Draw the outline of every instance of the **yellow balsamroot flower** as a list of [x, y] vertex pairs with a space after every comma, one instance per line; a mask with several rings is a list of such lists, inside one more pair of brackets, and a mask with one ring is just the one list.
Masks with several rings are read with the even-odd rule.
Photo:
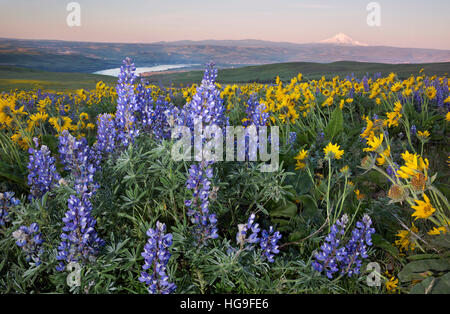
[[426, 88], [425, 93], [426, 96], [431, 100], [435, 98], [437, 93], [437, 91], [435, 87], [431, 86], [431, 87]]
[[365, 195], [361, 193], [360, 192], [357, 188], [355, 191], [354, 189], [354, 192], [357, 198], [357, 200], [361, 200], [364, 199]]
[[[55, 117], [51, 117], [49, 120], [49, 122], [58, 133], [60, 133], [65, 130], [75, 130], [77, 126], [73, 125], [72, 124], [72, 120], [68, 117], [64, 117], [66, 116], [59, 118]], [[60, 120], [61, 118], [62, 120], [62, 121]]]
[[417, 200], [413, 200], [418, 204], [414, 206], [411, 207], [416, 211], [412, 214], [413, 218], [415, 215], [416, 219], [415, 217], [416, 220], [420, 218], [422, 219], [426, 219], [432, 215], [436, 210], [432, 205], [430, 202], [429, 198], [424, 194], [423, 193], [423, 197], [425, 201]]
[[421, 140], [425, 140], [429, 138], [430, 134], [430, 132], [426, 130], [423, 132], [419, 131], [418, 130], [416, 134], [419, 139]]
[[367, 123], [367, 125], [365, 129], [361, 135], [359, 135], [363, 138], [367, 138], [371, 137], [371, 134], [373, 134], [373, 127], [374, 125], [372, 121], [367, 117], [365, 119]]
[[395, 291], [397, 289], [399, 280], [392, 276], [385, 284], [387, 292], [388, 291]]
[[409, 89], [404, 90], [402, 93], [404, 97], [409, 97], [412, 93], [413, 92], [412, 89], [408, 88]]
[[333, 103], [333, 97], [329, 96], [331, 97], [329, 97], [323, 102], [321, 106], [323, 107], [327, 106], [331, 106]]
[[[28, 150], [29, 147], [28, 142], [26, 136], [25, 138], [21, 132], [17, 132], [19, 133], [16, 133], [11, 136], [11, 140], [15, 143], [19, 145], [20, 148], [24, 150]], [[28, 140], [30, 140], [29, 138]]]
[[450, 103], [450, 96], [448, 96], [444, 101], [444, 103]]
[[309, 152], [303, 149], [304, 150], [300, 151], [296, 157], [293, 158], [297, 160], [295, 171], [296, 170], [302, 169], [307, 165], [302, 161], [307, 158]]
[[450, 122], [450, 113], [449, 111], [446, 115], [446, 121], [449, 122]]
[[324, 149], [325, 157], [330, 159], [334, 158], [335, 159], [341, 159], [344, 153], [344, 150], [340, 150], [340, 146], [336, 144], [332, 144], [331, 141]]
[[429, 163], [428, 159], [424, 159], [418, 155], [416, 154], [412, 154], [407, 151], [401, 155], [404, 160], [406, 165], [400, 167], [400, 169], [397, 173], [398, 176], [404, 179], [408, 179], [414, 175], [419, 172], [422, 172], [428, 169]]
[[96, 89], [99, 90], [101, 90], [105, 88], [106, 86], [104, 82], [103, 81], [99, 81], [96, 85]]
[[12, 114], [17, 116], [24, 115], [28, 115], [28, 113], [24, 111], [24, 106], [22, 106], [18, 109], [12, 108]]
[[369, 147], [362, 150], [365, 152], [371, 152], [378, 151], [381, 146], [383, 142], [383, 134], [379, 134], [381, 135], [378, 137], [375, 136], [370, 139], [369, 139], [367, 143]]
[[348, 165], [345, 166], [340, 169], [340, 172], [345, 174], [349, 172], [349, 168]]
[[383, 124], [389, 126], [387, 127], [398, 126], [399, 122], [400, 118], [401, 120], [402, 115], [400, 112], [402, 108], [402, 106], [400, 102], [396, 102], [395, 105], [394, 110], [393, 112], [389, 112], [385, 115], [387, 115], [387, 120]]
[[390, 146], [389, 146], [383, 151], [384, 152], [379, 155], [380, 157], [376, 159], [378, 165], [381, 166], [385, 164], [386, 160], [390, 155]]
[[412, 224], [412, 226], [410, 230], [400, 230], [396, 235], [399, 239], [395, 241], [395, 245], [398, 247], [401, 252], [404, 252], [409, 250], [414, 251], [416, 244], [414, 240], [412, 240], [416, 237], [413, 235], [418, 233], [418, 228]]
[[342, 110], [344, 107], [345, 101], [343, 98], [340, 102], [339, 108]]
[[437, 235], [446, 234], [447, 232], [447, 228], [442, 226], [442, 227], [435, 228], [437, 227], [435, 227], [428, 232], [429, 235]]
[[28, 126], [30, 130], [34, 129], [36, 125], [38, 125], [41, 121], [44, 122], [49, 118], [47, 117], [49, 117], [47, 113], [43, 113], [39, 112], [30, 116], [29, 117]]
[[38, 110], [40, 113], [44, 113], [45, 112], [47, 107], [51, 104], [51, 100], [47, 97], [44, 99], [39, 101], [37, 105], [38, 109]]
[[89, 115], [87, 113], [83, 112], [79, 115], [79, 119], [83, 121], [87, 120], [89, 119]]
[[396, 82], [391, 88], [392, 93], [393, 92], [397, 92], [402, 89], [402, 84], [400, 82]]
[[11, 114], [14, 110], [15, 106], [15, 99], [13, 98], [8, 98], [10, 97], [4, 98], [0, 97], [0, 125], [4, 125], [8, 127], [10, 127], [13, 121], [13, 117], [12, 119]]

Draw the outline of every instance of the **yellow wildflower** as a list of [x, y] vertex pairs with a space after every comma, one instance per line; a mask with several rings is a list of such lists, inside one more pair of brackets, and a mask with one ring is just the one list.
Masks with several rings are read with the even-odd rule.
[[331, 141], [324, 149], [325, 157], [328, 158], [332, 159], [333, 158], [337, 159], [341, 159], [344, 153], [344, 150], [340, 150], [340, 146], [336, 144], [332, 144]]
[[395, 245], [401, 250], [399, 251], [405, 251], [409, 250], [414, 251], [416, 244], [414, 240], [415, 236], [413, 235], [418, 233], [418, 228], [413, 224], [410, 230], [401, 230], [395, 235], [400, 238], [399, 239], [395, 241]]
[[437, 227], [435, 227], [428, 232], [429, 235], [435, 235], [446, 234], [447, 232], [447, 228], [442, 226], [442, 227], [435, 228]]
[[387, 291], [395, 291], [397, 289], [399, 280], [392, 276], [389, 281], [386, 281], [385, 286]]
[[357, 200], [361, 200], [364, 199], [365, 195], [361, 193], [360, 192], [357, 188], [356, 190], [354, 190], [355, 195], [356, 193]]
[[424, 194], [423, 193], [423, 197], [425, 201], [417, 200], [413, 200], [418, 204], [414, 206], [411, 207], [416, 211], [411, 215], [416, 217], [416, 220], [420, 218], [422, 219], [426, 219], [432, 215], [436, 210], [432, 205], [430, 202], [429, 198]]
[[363, 151], [366, 152], [371, 152], [378, 151], [381, 146], [383, 142], [383, 134], [379, 134], [381, 135], [378, 137], [374, 136], [373, 138], [369, 139], [367, 143], [369, 146], [368, 148], [364, 148]]
[[302, 161], [307, 158], [309, 152], [303, 149], [304, 150], [300, 151], [296, 157], [293, 158], [297, 160], [297, 161], [295, 170], [302, 169], [307, 165]]

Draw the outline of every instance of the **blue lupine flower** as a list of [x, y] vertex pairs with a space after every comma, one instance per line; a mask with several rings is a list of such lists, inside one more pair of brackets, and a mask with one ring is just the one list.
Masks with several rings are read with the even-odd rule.
[[363, 220], [356, 223], [356, 228], [352, 232], [352, 236], [345, 248], [346, 250], [346, 255], [343, 263], [341, 272], [348, 275], [350, 277], [354, 274], [360, 274], [360, 268], [362, 264], [362, 259], [368, 258], [367, 251], [367, 247], [372, 245], [371, 239], [375, 229], [371, 227], [372, 221], [368, 215], [364, 215]]
[[[212, 162], [203, 160], [198, 165], [194, 164], [190, 167], [188, 179], [186, 183], [189, 190], [192, 190], [193, 198], [185, 201], [185, 205], [189, 208], [188, 215], [192, 217], [191, 220], [195, 226], [195, 234], [200, 243], [205, 244], [208, 239], [213, 239], [218, 237], [217, 220], [216, 215], [209, 212], [210, 183], [209, 179], [212, 178], [213, 172], [211, 167]], [[212, 63], [206, 67], [202, 82], [192, 100], [184, 106], [182, 111], [179, 115], [178, 120], [182, 119], [183, 124], [194, 130], [194, 123], [201, 123], [203, 127], [212, 126], [222, 127], [229, 124], [227, 116], [225, 118], [225, 108], [219, 91], [215, 85], [215, 80], [217, 76], [217, 71]], [[200, 141], [194, 141], [194, 145], [203, 145], [205, 139], [202, 134], [195, 134], [202, 137]], [[199, 147], [201, 152], [203, 147]]]
[[38, 267], [41, 263], [40, 255], [43, 253], [42, 243], [44, 242], [42, 235], [39, 231], [39, 226], [37, 223], [33, 223], [28, 227], [24, 226], [20, 226], [12, 235], [16, 241], [16, 243], [26, 254], [26, 261], [28, 262], [32, 261]]
[[292, 145], [291, 146], [295, 143], [297, 137], [297, 133], [295, 132], [290, 132], [289, 134], [288, 145]]
[[20, 204], [20, 201], [14, 197], [14, 192], [7, 192], [3, 193], [0, 193], [0, 227], [5, 225], [5, 223], [9, 221], [8, 216], [9, 214], [8, 209], [12, 207], [12, 206], [16, 206]]
[[96, 157], [96, 163], [98, 164], [101, 160], [101, 159], [114, 151], [116, 143], [116, 133], [117, 133], [113, 117], [111, 114], [102, 114], [98, 116], [97, 125], [97, 141], [94, 146]]
[[318, 134], [318, 141], [320, 141], [324, 139], [325, 135], [325, 134], [322, 129]]
[[134, 142], [134, 139], [139, 135], [139, 131], [136, 126], [136, 120], [135, 113], [139, 108], [139, 104], [137, 103], [137, 99], [134, 88], [134, 84], [137, 78], [135, 74], [136, 67], [130, 58], [126, 58], [123, 62], [118, 78], [118, 83], [116, 88], [118, 97], [117, 102], [117, 108], [115, 118], [115, 122], [118, 132], [118, 142], [125, 147]]
[[192, 191], [192, 200], [185, 200], [185, 204], [188, 208], [188, 216], [192, 216], [191, 220], [195, 227], [195, 232], [199, 242], [204, 243], [209, 239], [214, 239], [218, 237], [217, 221], [216, 215], [209, 212], [209, 200], [211, 183], [209, 179], [211, 179], [213, 175], [213, 171], [211, 167], [209, 167], [211, 163], [202, 161], [199, 165], [195, 164], [191, 165], [189, 172], [189, 176], [186, 183], [188, 189]]
[[94, 175], [96, 170], [94, 166], [96, 158], [94, 152], [87, 143], [86, 138], [77, 139], [71, 135], [65, 129], [59, 138], [59, 150], [61, 162], [65, 167], [65, 170], [69, 170], [74, 178], [75, 188], [79, 196], [86, 193], [90, 195], [98, 188], [94, 182]]
[[81, 198], [74, 195], [69, 196], [68, 205], [69, 209], [65, 214], [63, 221], [65, 225], [62, 229], [61, 241], [58, 247], [58, 253], [56, 259], [60, 262], [56, 269], [60, 271], [64, 269], [64, 262], [68, 263], [73, 262], [87, 263], [94, 260], [99, 248], [104, 245], [104, 241], [100, 239], [95, 229], [96, 221], [91, 215], [92, 209], [92, 205], [87, 195], [83, 194]]
[[246, 113], [247, 117], [246, 121], [243, 122], [243, 126], [246, 127], [250, 125], [260, 126], [264, 126], [267, 125], [269, 114], [268, 112], [265, 112], [266, 108], [265, 104], [259, 102], [257, 98], [257, 93], [256, 95], [255, 93], [251, 95], [249, 100], [247, 104]]
[[179, 121], [179, 109], [172, 104], [169, 103], [164, 97], [160, 97], [154, 102], [151, 90], [145, 88], [138, 96], [139, 101], [141, 104], [141, 119], [144, 130], [151, 133], [157, 140], [167, 139], [171, 139], [171, 131], [175, 124], [183, 124], [183, 121]]
[[417, 129], [415, 125], [412, 125], [410, 129], [410, 131], [411, 135], [415, 135], [417, 133]]
[[333, 276], [333, 274], [339, 271], [339, 264], [344, 260], [346, 256], [346, 251], [344, 246], [340, 248], [345, 231], [346, 224], [348, 223], [348, 216], [344, 215], [341, 219], [337, 220], [335, 224], [331, 227], [330, 232], [326, 238], [319, 251], [315, 253], [315, 260], [311, 263], [314, 269], [319, 272], [325, 271], [327, 277], [331, 279]]
[[[259, 242], [260, 238], [259, 240], [258, 234], [260, 230], [259, 228], [259, 224], [254, 222], [256, 217], [254, 213], [252, 213], [249, 217], [247, 223], [238, 225], [238, 231], [236, 235], [236, 240], [239, 245], [240, 245], [242, 249], [246, 243], [250, 244], [254, 244]], [[248, 237], [248, 234], [251, 230], [251, 233]]]
[[263, 257], [265, 257], [270, 263], [274, 262], [274, 255], [279, 253], [277, 242], [281, 239], [282, 235], [279, 231], [275, 231], [273, 227], [271, 225], [269, 229], [270, 230], [263, 230], [261, 233], [260, 248], [261, 246]]
[[47, 146], [43, 145], [38, 151], [38, 142], [37, 138], [33, 138], [36, 148], [29, 147], [29, 162], [27, 167], [29, 171], [28, 178], [28, 184], [30, 187], [30, 193], [29, 198], [34, 199], [42, 197], [47, 192], [59, 181], [60, 177], [55, 166], [55, 158], [52, 157], [50, 151]]
[[166, 267], [171, 256], [169, 249], [172, 244], [172, 234], [165, 234], [166, 229], [166, 225], [157, 221], [155, 229], [150, 228], [147, 232], [148, 240], [141, 255], [144, 257], [145, 262], [142, 268], [141, 276], [139, 277], [139, 281], [144, 282], [148, 287], [149, 294], [168, 294], [172, 292], [176, 289], [176, 284], [168, 282], [168, 277]]
[[229, 124], [228, 119], [225, 115], [226, 108], [223, 104], [223, 100], [220, 96], [220, 92], [215, 85], [215, 80], [217, 76], [217, 69], [214, 68], [214, 63], [209, 63], [205, 70], [201, 85], [197, 88], [196, 92], [191, 101], [184, 106], [182, 115], [184, 119], [183, 124], [187, 126], [193, 130], [194, 126], [194, 121], [198, 120], [204, 126], [211, 126], [215, 125], [219, 127], [222, 127]]
[[339, 272], [344, 275], [345, 273], [350, 277], [355, 274], [359, 274], [363, 259], [367, 258], [367, 248], [372, 245], [371, 239], [372, 235], [375, 231], [371, 226], [371, 220], [368, 215], [364, 215], [363, 220], [356, 223], [356, 228], [352, 231], [352, 235], [348, 242], [344, 245], [344, 241], [343, 237], [345, 233], [345, 228], [348, 221], [347, 215], [345, 215], [334, 224], [319, 251], [315, 253], [315, 260], [311, 263], [314, 269], [319, 272], [325, 271], [327, 277], [331, 279], [335, 273]]

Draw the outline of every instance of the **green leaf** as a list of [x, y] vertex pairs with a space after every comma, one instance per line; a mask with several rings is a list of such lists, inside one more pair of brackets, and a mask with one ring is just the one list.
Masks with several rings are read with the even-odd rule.
[[432, 288], [432, 293], [435, 294], [449, 294], [450, 292], [450, 272], [440, 277], [437, 283], [435, 284], [433, 290]]
[[417, 284], [411, 289], [410, 294], [450, 294], [450, 273], [448, 273], [438, 278], [434, 277], [429, 277]]
[[279, 201], [281, 202], [276, 203], [272, 209], [270, 211], [270, 216], [277, 217], [293, 218], [297, 213], [297, 207], [295, 203], [288, 201], [282, 202], [284, 201]]
[[408, 282], [414, 280], [421, 280], [429, 276], [442, 272], [446, 272], [450, 271], [450, 258], [442, 258], [440, 259], [430, 259], [413, 261], [407, 264], [400, 272], [398, 276], [401, 282]]
[[440, 234], [442, 235], [435, 236], [430, 242], [430, 243], [433, 247], [440, 248], [445, 248], [450, 249], [450, 234]]
[[419, 283], [413, 286], [409, 293], [412, 294], [425, 294], [425, 292], [429, 289], [431, 289], [434, 284], [434, 283], [436, 280], [437, 279], [433, 277], [429, 277], [423, 280]]
[[325, 129], [325, 133], [327, 137], [331, 140], [332, 139], [339, 134], [344, 130], [344, 121], [342, 111], [337, 107], [333, 112], [326, 128]]

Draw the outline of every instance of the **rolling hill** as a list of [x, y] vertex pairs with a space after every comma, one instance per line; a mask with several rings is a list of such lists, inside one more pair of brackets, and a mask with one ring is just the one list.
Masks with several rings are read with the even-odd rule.
[[[298, 62], [294, 63], [283, 63], [243, 67], [231, 69], [219, 69], [218, 82], [227, 84], [252, 82], [273, 83], [278, 75], [285, 82], [301, 72], [305, 79], [318, 79], [324, 76], [328, 78], [338, 75], [343, 76], [354, 74], [357, 78], [367, 74], [372, 75], [379, 72], [384, 75], [394, 72], [398, 74], [400, 78], [405, 78], [413, 74], [417, 74], [423, 67], [426, 74], [443, 76], [450, 72], [450, 63], [412, 64], [393, 64], [365, 63], [345, 61], [326, 64]], [[8, 91], [12, 89], [46, 89], [58, 91], [95, 88], [95, 84], [101, 80], [110, 85], [115, 85], [117, 80], [115, 77], [100, 75], [81, 73], [50, 72], [7, 66], [0, 66], [0, 91]], [[177, 72], [168, 71], [164, 72], [153, 72], [142, 77], [145, 81], [163, 86], [198, 83], [201, 81], [203, 71], [193, 71]]]
[[300, 44], [281, 42], [272, 42], [257, 40], [218, 40], [161, 42], [145, 44], [103, 43], [58, 41], [48, 40], [32, 40], [0, 39], [0, 65], [23, 67], [40, 70], [62, 72], [79, 72], [90, 73], [120, 66], [123, 59], [127, 56], [132, 58], [138, 67], [146, 67], [164, 64], [204, 64], [213, 60], [220, 67], [235, 67], [286, 62], [304, 62], [327, 63], [346, 60], [351, 61], [385, 63], [395, 64], [400, 63], [421, 63], [450, 62], [450, 51], [444, 50], [388, 47], [380, 46], [365, 46], [343, 34], [339, 34], [330, 40], [323, 43]]
[[50, 72], [14, 67], [4, 66], [0, 66], [0, 92], [14, 90], [14, 89], [25, 90], [38, 89], [47, 90], [64, 91], [80, 89], [93, 89], [98, 81], [103, 81], [108, 84], [115, 84], [116, 80], [114, 77], [99, 75], [80, 73]]
[[[302, 73], [305, 79], [318, 79], [323, 76], [330, 78], [336, 75], [345, 76], [353, 74], [360, 78], [367, 74], [372, 75], [376, 73], [380, 73], [386, 75], [392, 72], [397, 73], [400, 78], [406, 78], [413, 74], [417, 74], [423, 67], [426, 74], [443, 76], [450, 73], [450, 62], [444, 63], [416, 64], [392, 64], [370, 63], [346, 61], [342, 61], [327, 64], [302, 62], [290, 63], [283, 63], [243, 67], [232, 69], [219, 69], [218, 82], [226, 84], [255, 82], [270, 83], [275, 82], [276, 77], [279, 76], [281, 80], [285, 81], [297, 76], [298, 73]], [[165, 73], [158, 73], [144, 74], [146, 80], [155, 84], [168, 85], [172, 83], [176, 85], [181, 84], [188, 84], [201, 81], [202, 76], [202, 71], [189, 71], [185, 72]]]

